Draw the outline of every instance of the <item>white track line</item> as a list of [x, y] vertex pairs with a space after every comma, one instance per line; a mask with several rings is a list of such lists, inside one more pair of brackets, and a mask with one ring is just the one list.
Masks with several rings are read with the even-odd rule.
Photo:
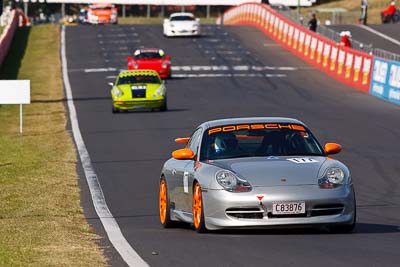
[[172, 74], [171, 77], [174, 78], [215, 78], [234, 77], [245, 77], [266, 77], [270, 78], [275, 77], [280, 78], [288, 76], [285, 74], [263, 74], [259, 73], [241, 74], [232, 74], [228, 73], [224, 74], [223, 73], [219, 74], [211, 73], [205, 73], [203, 74]]
[[73, 134], [74, 138], [82, 164], [87, 182], [90, 190], [93, 203], [96, 211], [101, 221], [111, 243], [121, 256], [124, 261], [130, 266], [149, 266], [137, 253], [129, 244], [123, 235], [115, 219], [112, 215], [106, 203], [104, 195], [96, 174], [92, 166], [91, 161], [80, 131], [77, 115], [73, 100], [71, 88], [68, 75], [65, 42], [65, 26], [62, 26], [61, 39], [61, 47], [62, 69], [63, 76], [66, 93], [69, 112]]
[[[287, 77], [287, 75], [285, 74], [270, 74], [252, 73], [248, 74], [234, 73], [236, 74], [224, 73], [219, 74], [211, 73], [202, 73], [198, 74], [172, 74], [171, 77], [174, 78], [215, 78], [236, 77], [255, 77], [260, 78], [264, 77], [271, 78], [275, 78], [273, 77], [280, 78]], [[114, 75], [110, 75], [105, 77], [107, 79], [114, 79], [118, 76]]]
[[360, 27], [379, 36], [399, 46], [400, 46], [400, 41], [397, 40], [382, 33], [377, 31], [374, 29], [370, 27], [364, 25], [360, 25]]

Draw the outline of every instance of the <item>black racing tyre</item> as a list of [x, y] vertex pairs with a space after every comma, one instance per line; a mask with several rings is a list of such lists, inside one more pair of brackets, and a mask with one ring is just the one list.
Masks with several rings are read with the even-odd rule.
[[117, 107], [116, 109], [113, 105], [112, 109], [112, 113], [119, 113], [120, 111]]
[[167, 111], [168, 107], [167, 109], [167, 98], [165, 98], [164, 101], [163, 105], [161, 106], [160, 111]]

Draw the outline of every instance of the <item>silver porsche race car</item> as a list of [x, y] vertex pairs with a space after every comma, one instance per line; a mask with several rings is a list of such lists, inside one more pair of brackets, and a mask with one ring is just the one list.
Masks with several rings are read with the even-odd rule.
[[322, 226], [327, 227], [335, 232], [351, 232], [356, 224], [356, 211], [354, 187], [349, 170], [343, 163], [328, 156], [341, 152], [341, 145], [329, 142], [322, 147], [304, 123], [291, 118], [266, 118], [244, 118], [217, 120], [203, 123], [194, 132], [191, 137], [177, 138], [175, 142], [187, 144], [185, 148], [174, 151], [171, 159], [165, 162], [160, 178], [159, 203], [160, 221], [164, 227], [171, 227], [177, 220], [193, 224], [195, 231], [200, 232], [228, 228], [252, 228]]

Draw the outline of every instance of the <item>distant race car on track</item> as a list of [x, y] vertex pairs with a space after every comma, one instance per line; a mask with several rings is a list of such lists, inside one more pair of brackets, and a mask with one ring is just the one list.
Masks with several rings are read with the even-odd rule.
[[293, 118], [265, 118], [243, 118], [208, 121], [197, 127], [191, 137], [179, 138], [175, 142], [187, 144], [185, 148], [174, 151], [170, 160], [166, 161], [162, 169], [159, 192], [159, 210], [161, 223], [165, 227], [170, 227], [177, 221], [192, 223], [197, 232], [227, 228], [250, 228], [324, 226], [335, 232], [351, 232], [356, 224], [356, 211], [354, 187], [349, 170], [346, 165], [328, 156], [341, 152], [340, 144], [328, 143], [322, 147], [305, 124]]
[[162, 49], [154, 48], [143, 48], [135, 50], [133, 57], [127, 57], [127, 64], [129, 70], [142, 69], [149, 69], [157, 71], [161, 78], [171, 78], [171, 58], [169, 55], [165, 55], [164, 51]]
[[113, 104], [112, 109], [113, 113], [130, 110], [139, 109], [158, 109], [162, 111], [167, 110], [167, 99], [165, 83], [161, 79], [156, 71], [150, 70], [135, 70], [133, 71], [124, 71], [120, 72], [116, 79], [114, 84], [110, 83], [113, 87], [111, 93]]
[[110, 4], [100, 3], [98, 4], [94, 4], [90, 5], [87, 11], [87, 17], [85, 22], [91, 24], [117, 24], [118, 22], [118, 14], [117, 9], [114, 5]]
[[199, 36], [201, 32], [200, 23], [200, 18], [195, 18], [192, 13], [178, 12], [180, 13], [172, 13], [168, 19], [164, 19], [163, 28], [163, 34], [168, 37], [175, 36]]

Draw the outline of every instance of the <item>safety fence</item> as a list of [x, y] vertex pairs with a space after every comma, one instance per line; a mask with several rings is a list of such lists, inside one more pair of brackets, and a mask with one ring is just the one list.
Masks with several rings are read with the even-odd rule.
[[[373, 47], [371, 43], [366, 44], [355, 39], [352, 39], [352, 48], [359, 51], [371, 54], [375, 56], [394, 61], [400, 61], [400, 54], [393, 53], [383, 49]], [[327, 38], [336, 42], [340, 42], [341, 38], [340, 33], [336, 31], [329, 27], [320, 24], [317, 28], [317, 32], [321, 35], [327, 37]], [[282, 10], [278, 9], [278, 12], [295, 23], [301, 26], [304, 26], [304, 19], [302, 15], [290, 9], [288, 10]], [[354, 13], [346, 12], [346, 14], [350, 13], [353, 20], [346, 20], [347, 24], [354, 24], [355, 22], [354, 18], [358, 17]], [[343, 20], [339, 20], [332, 19], [332, 25], [343, 24], [344, 22]], [[320, 19], [322, 14], [319, 14]]]
[[6, 25], [0, 37], [0, 67], [8, 53], [15, 31], [18, 26], [19, 22], [19, 15], [17, 10], [12, 10], [11, 17], [11, 18], [8, 25]]
[[223, 14], [217, 21], [217, 23], [229, 24], [250, 25], [258, 27], [267, 35], [297, 56], [303, 59], [329, 75], [342, 82], [365, 92], [369, 92], [372, 66], [373, 56], [364, 52], [341, 46], [337, 43], [327, 38], [309, 30], [294, 22], [279, 13], [267, 5], [254, 3], [246, 3], [230, 9]]

